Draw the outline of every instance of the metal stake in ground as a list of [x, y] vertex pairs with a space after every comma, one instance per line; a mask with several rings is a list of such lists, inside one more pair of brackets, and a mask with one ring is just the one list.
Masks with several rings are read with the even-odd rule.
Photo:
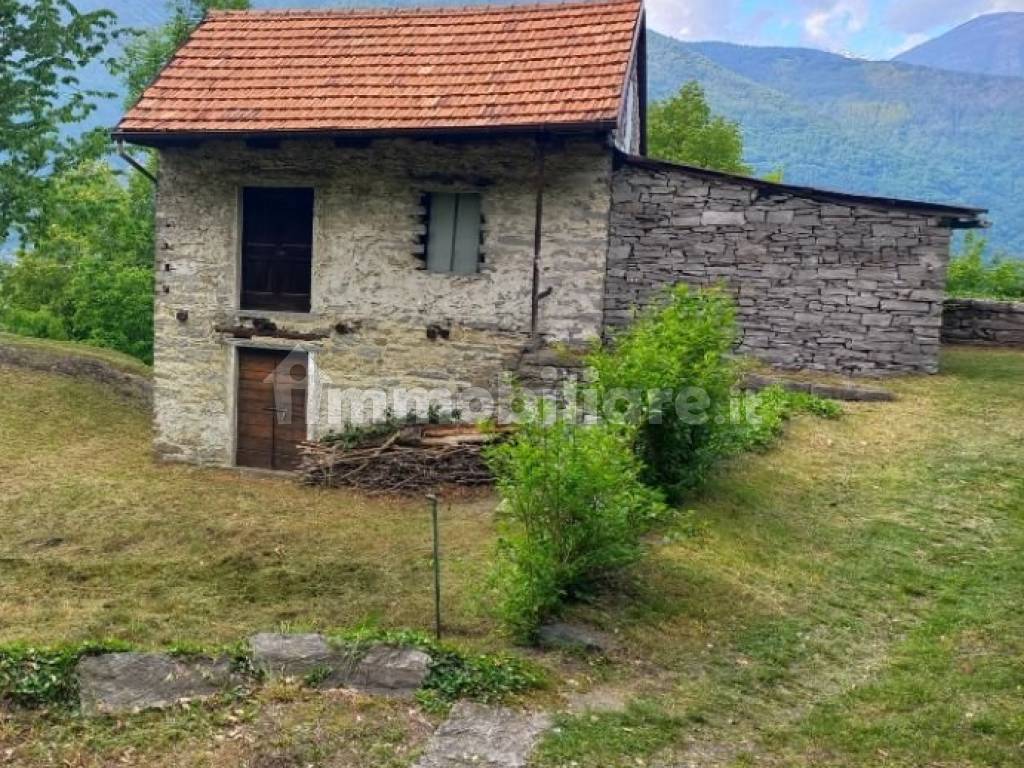
[[442, 635], [441, 622], [441, 606], [440, 557], [438, 515], [438, 500], [436, 494], [431, 494], [426, 497], [431, 503], [431, 507], [433, 542], [434, 593], [435, 633], [436, 637], [439, 641]]

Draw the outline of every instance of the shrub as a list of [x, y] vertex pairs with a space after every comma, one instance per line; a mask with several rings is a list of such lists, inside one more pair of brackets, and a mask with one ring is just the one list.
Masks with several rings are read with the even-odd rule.
[[579, 426], [571, 419], [546, 420], [543, 408], [532, 418], [526, 419], [513, 439], [491, 449], [488, 455], [502, 498], [499, 513], [502, 528], [494, 577], [500, 593], [499, 610], [505, 624], [518, 639], [528, 640], [540, 623], [557, 612], [562, 603], [582, 595], [640, 557], [640, 534], [665, 511], [659, 494], [644, 486], [640, 478], [642, 467], [632, 450], [629, 429], [613, 425]]
[[985, 257], [987, 246], [986, 239], [971, 232], [966, 235], [962, 251], [951, 260], [948, 273], [947, 291], [951, 296], [1004, 299], [1024, 299], [1024, 260], [1011, 258], [1003, 254], [996, 254], [990, 262]]
[[736, 336], [735, 310], [731, 301], [721, 289], [693, 290], [682, 284], [669, 292], [667, 304], [644, 311], [632, 325], [606, 348], [594, 351], [587, 360], [596, 373], [595, 385], [606, 416], [623, 418], [638, 424], [636, 450], [644, 466], [643, 479], [677, 500], [682, 491], [697, 485], [720, 452], [723, 436], [728, 434], [731, 396], [739, 375], [730, 355]]

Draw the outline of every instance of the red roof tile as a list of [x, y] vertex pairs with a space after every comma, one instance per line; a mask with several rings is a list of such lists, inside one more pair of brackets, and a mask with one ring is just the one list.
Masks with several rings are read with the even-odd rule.
[[619, 115], [643, 0], [602, 0], [560, 4], [402, 10], [212, 12], [117, 127], [120, 134], [236, 132], [345, 131], [389, 132], [394, 131], [614, 124]]

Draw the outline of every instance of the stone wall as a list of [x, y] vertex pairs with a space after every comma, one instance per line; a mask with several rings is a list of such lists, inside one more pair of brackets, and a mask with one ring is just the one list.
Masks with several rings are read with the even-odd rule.
[[609, 330], [629, 324], [636, 309], [657, 300], [665, 287], [682, 282], [694, 285], [725, 283], [736, 297], [742, 334], [740, 349], [780, 367], [872, 375], [937, 370], [943, 294], [950, 233], [935, 216], [862, 200], [825, 199], [797, 193], [790, 188], [658, 164], [624, 161], [614, 176], [605, 320]]
[[1017, 302], [971, 299], [948, 299], [944, 306], [942, 333], [942, 342], [953, 344], [980, 344], [998, 346], [1011, 346], [1024, 347], [1024, 303]]
[[[537, 144], [526, 138], [472, 142], [384, 140], [360, 147], [339, 147], [328, 141], [286, 141], [277, 149], [249, 149], [241, 142], [222, 140], [162, 151], [157, 199], [157, 284], [154, 383], [158, 455], [171, 459], [222, 465], [233, 463], [235, 346], [296, 348], [311, 353], [317, 376], [334, 387], [464, 388], [491, 384], [516, 365], [525, 347], [531, 345], [532, 287], [538, 172]], [[601, 139], [580, 137], [546, 145], [538, 336], [545, 341], [581, 342], [601, 334], [612, 167], [611, 154]], [[239, 311], [239, 190], [249, 185], [312, 186], [315, 190], [312, 308], [309, 314]], [[477, 190], [482, 193], [484, 222], [483, 265], [478, 275], [458, 276], [428, 273], [419, 257], [423, 191]], [[267, 319], [288, 335], [255, 331], [242, 338], [226, 330], [254, 324]], [[324, 430], [328, 401], [321, 397], [314, 433]]]

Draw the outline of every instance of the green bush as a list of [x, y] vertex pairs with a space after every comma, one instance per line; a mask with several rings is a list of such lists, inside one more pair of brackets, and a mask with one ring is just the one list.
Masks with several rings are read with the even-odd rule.
[[665, 304], [647, 311], [607, 347], [591, 353], [588, 361], [596, 373], [595, 385], [606, 418], [619, 418], [638, 425], [636, 450], [645, 467], [643, 480], [664, 490], [671, 499], [678, 499], [683, 491], [698, 484], [721, 451], [721, 444], [730, 431], [730, 404], [739, 374], [730, 354], [737, 335], [733, 303], [720, 288], [693, 290], [684, 285], [672, 289]]
[[503, 500], [499, 508], [501, 534], [494, 577], [499, 594], [499, 610], [505, 624], [518, 639], [528, 640], [541, 622], [557, 613], [563, 602], [582, 596], [640, 556], [640, 534], [665, 511], [660, 494], [644, 486], [640, 478], [642, 467], [632, 450], [630, 429], [610, 424], [582, 427], [572, 419], [547, 420], [542, 407], [533, 417], [524, 420], [514, 438], [490, 450], [488, 457]]
[[1002, 254], [996, 254], [991, 261], [986, 260], [987, 240], [970, 231], [966, 236], [962, 250], [950, 261], [947, 284], [947, 291], [952, 297], [989, 298], [1009, 300], [1024, 299], [1024, 259], [1015, 259]]

